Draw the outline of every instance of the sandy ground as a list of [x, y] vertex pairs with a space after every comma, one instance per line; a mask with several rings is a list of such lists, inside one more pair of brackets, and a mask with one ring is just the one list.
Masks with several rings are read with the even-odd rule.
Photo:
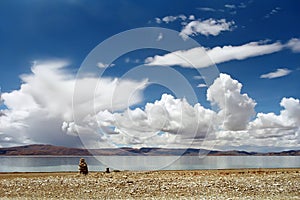
[[107, 173], [101, 172], [92, 172], [85, 176], [74, 172], [52, 173], [0, 173], [0, 199], [300, 199], [300, 168], [298, 169], [259, 169], [219, 170], [200, 170], [178, 171], [158, 171], [136, 172], [128, 171]]

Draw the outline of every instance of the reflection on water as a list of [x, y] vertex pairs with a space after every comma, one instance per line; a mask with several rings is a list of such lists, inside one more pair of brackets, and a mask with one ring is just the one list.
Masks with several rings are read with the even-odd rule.
[[[185, 156], [181, 157], [172, 163], [175, 160], [173, 156], [103, 156], [98, 158], [90, 157], [84, 157], [88, 164], [90, 171], [104, 171], [106, 167], [121, 170], [158, 170], [162, 169], [167, 170], [177, 170], [200, 169], [224, 169], [247, 168], [300, 168], [300, 156], [208, 156], [204, 158], [200, 158], [196, 156]], [[78, 171], [78, 164], [80, 157], [40, 157], [22, 156], [8, 157], [0, 157], [0, 172], [40, 172], [63, 171]], [[104, 161], [102, 163], [98, 161], [98, 160]], [[159, 167], [164, 166], [164, 169]]]

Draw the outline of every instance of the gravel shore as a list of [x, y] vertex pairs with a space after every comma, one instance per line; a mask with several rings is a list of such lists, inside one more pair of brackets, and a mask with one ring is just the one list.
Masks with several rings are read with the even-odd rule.
[[85, 176], [74, 172], [54, 173], [0, 173], [0, 198], [3, 199], [300, 199], [300, 169], [240, 169], [238, 170], [199, 170], [177, 171], [157, 171], [137, 172], [127, 171], [106, 173], [102, 172], [92, 172]]

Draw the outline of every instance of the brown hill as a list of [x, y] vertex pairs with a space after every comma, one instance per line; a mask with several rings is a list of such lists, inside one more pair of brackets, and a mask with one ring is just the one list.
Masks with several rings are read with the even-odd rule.
[[300, 156], [300, 150], [292, 150], [279, 152], [259, 153], [255, 152], [237, 151], [211, 151], [203, 149], [191, 149], [193, 148], [185, 149], [176, 149], [154, 148], [140, 148], [138, 149], [125, 147], [127, 148], [90, 149], [91, 150], [76, 148], [71, 148], [59, 146], [48, 145], [38, 144], [33, 144], [35, 145], [30, 145], [14, 147], [4, 148], [0, 148], [0, 156], [7, 156], [30, 155], [46, 155], [67, 156], [65, 155], [82, 156], [99, 155], [106, 156], [176, 156], [180, 155], [189, 156], [198, 156], [200, 151], [205, 153], [209, 156]]
[[4, 148], [0, 148], [0, 155], [8, 155], [6, 156], [15, 155], [90, 155], [90, 153], [85, 149], [73, 148], [69, 148], [60, 146], [33, 144], [35, 145], [30, 145], [14, 147]]

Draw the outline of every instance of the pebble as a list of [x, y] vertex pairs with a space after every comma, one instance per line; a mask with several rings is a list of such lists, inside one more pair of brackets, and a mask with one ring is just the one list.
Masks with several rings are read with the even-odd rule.
[[250, 170], [233, 170], [233, 173], [229, 170], [220, 171], [216, 170], [171, 171], [139, 172], [132, 172], [128, 171], [120, 172], [113, 172], [109, 175], [98, 172], [92, 172], [86, 176], [80, 176], [74, 173], [48, 173], [51, 175], [35, 176], [28, 174], [19, 174], [10, 175], [0, 174], [0, 199], [107, 199], [206, 199], [300, 199], [300, 178], [299, 169], [283, 169], [263, 171], [261, 168], [260, 171]]

